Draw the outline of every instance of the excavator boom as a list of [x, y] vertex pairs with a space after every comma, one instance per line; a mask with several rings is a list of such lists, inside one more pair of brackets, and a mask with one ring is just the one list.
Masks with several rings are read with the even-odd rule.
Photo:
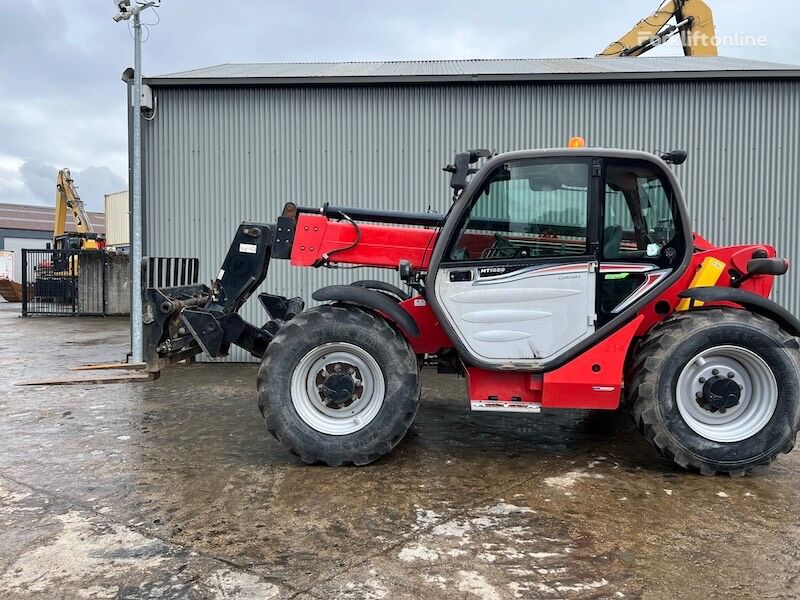
[[[53, 248], [62, 250], [67, 249], [95, 250], [105, 247], [104, 235], [95, 233], [83, 203], [78, 194], [72, 178], [69, 169], [61, 169], [57, 177], [55, 207]], [[68, 212], [71, 212], [76, 232], [68, 234], [66, 232], [66, 221]]]
[[84, 205], [78, 194], [71, 176], [69, 169], [61, 169], [58, 174], [57, 183], [56, 206], [54, 225], [54, 237], [62, 236], [65, 232], [66, 220], [68, 210], [72, 213], [76, 229], [79, 234], [94, 233], [93, 227], [85, 210]]
[[[610, 58], [639, 56], [663, 43], [676, 34], [681, 35], [683, 49], [686, 56], [718, 56], [715, 38], [715, 28], [711, 8], [702, 0], [667, 0], [656, 12], [642, 20], [621, 38], [611, 44], [597, 56]], [[676, 20], [674, 24], [669, 24], [672, 19]]]

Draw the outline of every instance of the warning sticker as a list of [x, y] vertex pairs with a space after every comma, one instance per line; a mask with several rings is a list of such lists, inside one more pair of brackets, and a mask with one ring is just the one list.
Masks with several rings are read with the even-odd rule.
[[257, 250], [257, 245], [253, 244], [239, 243], [239, 252], [241, 253], [256, 254]]

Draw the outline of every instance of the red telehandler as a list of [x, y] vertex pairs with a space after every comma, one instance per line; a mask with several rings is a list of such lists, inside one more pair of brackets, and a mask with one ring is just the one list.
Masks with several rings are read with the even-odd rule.
[[[792, 449], [800, 421], [800, 320], [769, 299], [774, 277], [786, 273], [788, 265], [768, 244], [716, 247], [692, 231], [681, 188], [671, 168], [686, 161], [686, 152], [676, 151], [659, 156], [643, 152], [579, 147], [495, 154], [481, 149], [458, 154], [447, 170], [455, 198], [447, 215], [337, 207], [305, 208], [287, 203], [275, 224], [242, 222], [216, 279], [209, 285], [145, 290], [145, 359], [151, 373], [204, 352], [212, 357], [224, 356], [234, 343], [261, 359], [257, 399], [268, 430], [305, 463], [366, 465], [391, 451], [412, 424], [419, 403], [421, 365], [436, 365], [439, 371], [464, 374], [472, 410], [529, 413], [558, 408], [614, 410], [625, 404], [646, 440], [677, 465], [706, 474], [740, 475]], [[269, 318], [261, 328], [244, 321], [237, 311], [264, 280], [271, 259], [287, 259], [297, 267], [369, 266], [397, 270], [403, 289], [378, 280], [322, 288], [311, 296], [322, 305], [304, 311], [303, 300], [263, 293], [258, 296]]]

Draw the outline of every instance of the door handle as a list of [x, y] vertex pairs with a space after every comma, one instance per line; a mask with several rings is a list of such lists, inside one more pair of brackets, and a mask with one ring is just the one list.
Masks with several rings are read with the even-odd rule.
[[473, 280], [473, 272], [470, 270], [464, 270], [462, 271], [451, 271], [449, 274], [449, 282], [464, 282]]

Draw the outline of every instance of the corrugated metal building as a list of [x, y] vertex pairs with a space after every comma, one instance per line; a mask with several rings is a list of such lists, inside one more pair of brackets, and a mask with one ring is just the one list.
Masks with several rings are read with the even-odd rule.
[[127, 190], [104, 195], [105, 216], [106, 230], [106, 246], [120, 250], [127, 250], [130, 244], [130, 226], [129, 195]]
[[[52, 243], [55, 211], [53, 207], [7, 203], [0, 203], [0, 250], [5, 250], [13, 252], [13, 277], [18, 283], [22, 280], [22, 249], [43, 249]], [[89, 219], [96, 232], [101, 233], [105, 232], [105, 218], [103, 213], [89, 212]], [[75, 232], [75, 226], [69, 216], [66, 225], [66, 231]]]
[[[591, 146], [652, 150], [687, 149], [691, 157], [678, 171], [697, 230], [716, 243], [772, 242], [796, 264], [800, 264], [799, 216], [800, 176], [800, 67], [725, 58], [662, 58], [387, 62], [375, 63], [226, 65], [149, 78], [157, 103], [154, 119], [144, 123], [144, 254], [200, 257], [202, 278], [213, 278], [240, 220], [273, 222], [286, 200], [305, 205], [332, 204], [419, 211], [448, 209], [450, 195], [447, 178], [441, 169], [460, 150], [482, 146], [503, 151], [527, 148], [563, 146], [571, 135], [583, 135]], [[306, 296], [321, 285], [351, 281], [374, 273], [289, 268], [287, 261], [274, 261], [264, 287], [278, 294]], [[800, 272], [777, 283], [776, 299], [800, 315]], [[257, 323], [264, 319], [255, 299], [246, 306], [245, 317]]]

